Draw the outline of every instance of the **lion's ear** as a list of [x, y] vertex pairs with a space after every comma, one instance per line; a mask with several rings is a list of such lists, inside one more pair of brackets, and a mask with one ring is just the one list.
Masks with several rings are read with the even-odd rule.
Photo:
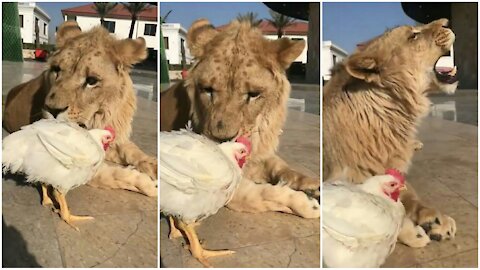
[[56, 47], [60, 48], [64, 46], [67, 41], [81, 34], [82, 32], [81, 28], [78, 25], [76, 21], [67, 21], [63, 23], [62, 23], [59, 27], [56, 34]]
[[148, 55], [144, 38], [141, 37], [136, 39], [126, 39], [115, 42], [114, 49], [122, 65], [131, 66], [142, 61], [147, 58]]
[[281, 66], [286, 70], [296, 58], [301, 54], [305, 47], [305, 41], [303, 40], [294, 41], [287, 38], [282, 38], [274, 41], [274, 47], [277, 54], [277, 59]]
[[192, 55], [197, 58], [201, 57], [204, 53], [204, 49], [205, 45], [215, 37], [219, 33], [210, 23], [207, 19], [200, 19], [195, 21], [192, 25], [188, 31], [187, 36], [187, 44]]
[[347, 60], [346, 65], [346, 69], [349, 74], [354, 77], [365, 81], [371, 83], [371, 82], [376, 83], [380, 83], [380, 77], [378, 61], [374, 57], [366, 55], [360, 54], [354, 54]]

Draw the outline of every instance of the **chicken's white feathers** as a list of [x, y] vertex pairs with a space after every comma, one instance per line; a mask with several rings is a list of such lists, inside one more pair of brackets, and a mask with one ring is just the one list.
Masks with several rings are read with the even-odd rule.
[[322, 190], [322, 237], [324, 244], [324, 262], [330, 267], [379, 267], [393, 250], [405, 213], [404, 208], [400, 201], [396, 202], [390, 199], [364, 191], [361, 185], [355, 185], [341, 181], [324, 183]]
[[[24, 126], [20, 130], [5, 137], [2, 143], [2, 163], [4, 172], [9, 171], [13, 173], [22, 172], [26, 174], [28, 182], [40, 182], [51, 185], [63, 192], [65, 192], [79, 185], [86, 183], [93, 175], [100, 165], [104, 158], [105, 152], [102, 146], [101, 138], [92, 135], [91, 133], [99, 130], [92, 130], [88, 131], [73, 123], [61, 121], [57, 119], [43, 119], [30, 125]], [[108, 131], [101, 130], [101, 134], [108, 134]]]
[[179, 131], [167, 132], [160, 132], [160, 206], [160, 210], [167, 215], [173, 215], [187, 223], [194, 222], [214, 214], [222, 207], [229, 202], [241, 180], [241, 170], [237, 163], [234, 155], [235, 147], [245, 147], [239, 143], [228, 142], [223, 144], [222, 147], [205, 137], [184, 129]]
[[181, 130], [170, 132], [161, 132], [160, 137], [160, 172], [162, 180], [187, 193], [191, 193], [200, 190], [210, 190], [225, 187], [236, 172], [239, 171], [238, 165], [234, 164], [234, 159], [227, 156], [215, 143], [204, 137], [187, 130]]

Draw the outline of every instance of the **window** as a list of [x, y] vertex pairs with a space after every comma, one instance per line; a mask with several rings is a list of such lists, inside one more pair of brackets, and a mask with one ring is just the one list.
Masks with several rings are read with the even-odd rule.
[[113, 21], [106, 21], [104, 22], [104, 26], [110, 33], [114, 33], [115, 31], [115, 22]]
[[169, 49], [169, 41], [168, 37], [164, 37], [164, 43], [165, 49]]
[[333, 54], [333, 64], [336, 64], [337, 62], [337, 56]]
[[23, 26], [24, 20], [23, 22], [24, 16], [23, 15], [19, 15], [20, 25], [21, 28], [23, 28]]
[[71, 21], [76, 21], [77, 17], [73, 15], [67, 15], [67, 21], [73, 20]]
[[47, 36], [47, 25], [48, 24], [44, 23], [44, 32], [43, 30], [45, 36], [46, 34]]
[[149, 36], [154, 36], [156, 35], [156, 31], [157, 25], [155, 24], [145, 24], [145, 28], [144, 35]]

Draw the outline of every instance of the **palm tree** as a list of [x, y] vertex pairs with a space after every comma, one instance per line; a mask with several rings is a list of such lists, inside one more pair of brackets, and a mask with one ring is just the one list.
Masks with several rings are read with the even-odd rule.
[[257, 19], [258, 14], [253, 12], [248, 12], [244, 14], [238, 14], [236, 18], [239, 21], [245, 21], [250, 22], [252, 26], [257, 27], [262, 21], [262, 19]]
[[147, 9], [148, 8], [148, 4], [147, 3], [135, 2], [128, 2], [128, 4], [124, 3], [123, 4], [126, 9], [130, 12], [131, 16], [131, 25], [129, 34], [129, 38], [132, 38], [135, 24], [138, 18], [138, 14]]
[[94, 8], [100, 17], [100, 19], [101, 25], [105, 27], [105, 21], [104, 19], [109, 12], [114, 9], [117, 4], [116, 2], [94, 2]]
[[172, 11], [173, 10], [169, 10], [163, 17], [161, 15], [160, 18], [160, 22], [161, 24], [165, 23], [168, 17]]
[[272, 19], [267, 19], [277, 30], [277, 37], [280, 38], [283, 36], [284, 29], [289, 26], [294, 24], [296, 21], [295, 19], [276, 12], [272, 10], [269, 10], [270, 15]]

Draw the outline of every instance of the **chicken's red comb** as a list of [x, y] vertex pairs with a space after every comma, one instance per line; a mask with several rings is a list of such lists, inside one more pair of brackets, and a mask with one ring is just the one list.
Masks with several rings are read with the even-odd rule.
[[240, 143], [241, 143], [246, 146], [248, 153], [252, 152], [251, 151], [251, 144], [250, 140], [246, 137], [245, 136], [242, 136], [238, 137], [235, 141], [235, 142]]
[[115, 131], [112, 126], [109, 125], [104, 128], [104, 129], [110, 132], [111, 133], [113, 138], [115, 138]]
[[398, 180], [403, 184], [405, 183], [405, 179], [402, 173], [396, 169], [392, 169], [394, 168], [390, 169], [387, 169], [385, 173], [385, 174], [390, 175], [394, 177]]

